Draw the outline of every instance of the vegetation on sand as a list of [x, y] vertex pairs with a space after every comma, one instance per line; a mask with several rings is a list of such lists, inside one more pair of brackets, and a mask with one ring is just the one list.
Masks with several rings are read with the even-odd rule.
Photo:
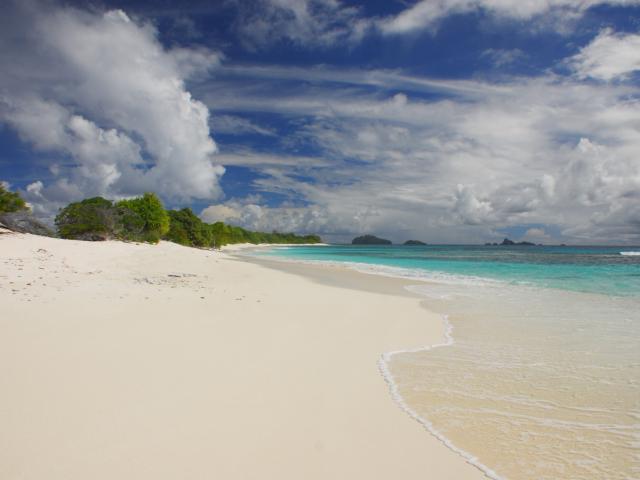
[[141, 197], [120, 201], [116, 203], [101, 197], [96, 197], [73, 203], [60, 210], [55, 220], [56, 226], [61, 237], [86, 240], [96, 240], [117, 239], [133, 241], [142, 241], [155, 243], [162, 239], [188, 246], [207, 248], [236, 243], [289, 243], [296, 244], [322, 242], [318, 235], [308, 235], [302, 236], [291, 233], [266, 232], [254, 232], [220, 222], [212, 224], [204, 223], [189, 207], [178, 210], [165, 210], [159, 198], [154, 193], [146, 193]]
[[113, 203], [109, 200], [99, 197], [93, 197], [79, 202], [75, 202], [70, 204], [59, 212], [55, 219], [55, 223], [59, 234], [63, 238], [90, 240], [104, 240], [113, 237], [117, 227], [117, 216], [114, 210]]
[[200, 247], [208, 247], [212, 245], [213, 241], [213, 232], [209, 225], [205, 223], [189, 208], [184, 208], [180, 210], [169, 210], [168, 214], [170, 218], [170, 226], [169, 231], [165, 234], [165, 239], [182, 245]]
[[143, 196], [128, 200], [122, 200], [115, 205], [121, 218], [125, 238], [128, 233], [132, 233], [132, 240], [139, 240], [156, 243], [168, 233], [170, 228], [170, 219], [169, 215], [163, 206], [159, 198], [153, 193], [145, 193]]

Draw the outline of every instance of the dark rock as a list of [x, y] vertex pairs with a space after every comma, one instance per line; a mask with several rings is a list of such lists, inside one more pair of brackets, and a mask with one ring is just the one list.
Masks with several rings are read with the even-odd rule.
[[500, 245], [505, 246], [535, 246], [535, 244], [527, 241], [515, 242], [507, 238], [506, 237]]
[[408, 246], [426, 246], [427, 244], [421, 241], [417, 240], [406, 240], [403, 245]]
[[29, 211], [26, 210], [22, 211], [5, 213], [0, 213], [0, 224], [4, 225], [7, 229], [20, 233], [27, 233], [37, 235], [53, 237], [55, 236], [54, 232], [44, 224], [36, 219]]
[[357, 245], [390, 245], [393, 243], [389, 240], [377, 237], [373, 235], [365, 235], [357, 237], [352, 240], [352, 244]]

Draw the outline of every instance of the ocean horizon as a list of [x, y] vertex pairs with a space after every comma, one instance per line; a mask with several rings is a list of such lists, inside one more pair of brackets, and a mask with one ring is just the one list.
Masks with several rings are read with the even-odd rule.
[[276, 247], [250, 254], [279, 260], [344, 266], [365, 273], [407, 279], [407, 289], [421, 296], [427, 308], [442, 315], [447, 335], [437, 345], [408, 345], [406, 350], [382, 353], [381, 368], [399, 405], [449, 447], [494, 479], [636, 479], [640, 471], [640, 351], [640, 248], [627, 246], [482, 246], [476, 245], [374, 246], [334, 245], [322, 246]]
[[441, 281], [445, 279], [467, 283], [472, 280], [485, 281], [499, 281], [507, 283], [611, 295], [635, 296], [640, 294], [640, 246], [559, 246], [554, 245], [534, 246], [500, 246], [452, 244], [418, 246], [329, 244], [322, 246], [295, 246], [277, 247], [262, 254], [305, 262], [334, 262], [352, 264], [355, 268], [368, 266], [372, 273], [387, 273], [394, 276], [432, 280], [437, 278]]

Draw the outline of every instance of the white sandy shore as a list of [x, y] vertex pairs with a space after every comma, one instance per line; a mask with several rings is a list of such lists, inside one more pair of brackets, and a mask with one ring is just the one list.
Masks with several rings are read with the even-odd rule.
[[167, 243], [154, 246], [112, 242], [88, 243], [0, 233], [0, 479], [74, 480], [99, 479], [465, 479], [482, 478], [482, 474], [433, 438], [395, 405], [376, 366], [381, 352], [441, 341], [443, 329], [440, 319], [422, 308], [416, 298], [324, 285], [310, 279], [233, 258], [224, 253], [190, 249]]

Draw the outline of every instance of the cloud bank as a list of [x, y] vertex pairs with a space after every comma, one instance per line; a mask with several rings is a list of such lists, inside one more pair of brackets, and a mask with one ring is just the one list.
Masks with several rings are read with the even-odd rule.
[[166, 50], [159, 41], [157, 31], [151, 24], [134, 20], [121, 11], [94, 12], [30, 2], [10, 2], [0, 25], [2, 73], [0, 80], [0, 120], [16, 130], [21, 138], [52, 158], [51, 178], [36, 181], [25, 191], [37, 214], [47, 216], [68, 201], [94, 195], [119, 197], [135, 195], [152, 189], [167, 199], [186, 201], [193, 198], [214, 199], [220, 196], [219, 180], [225, 169], [214, 163], [217, 149], [208, 129], [209, 111], [203, 103], [194, 99], [184, 85], [188, 78], [203, 74], [220, 63], [219, 54], [203, 48]]
[[[413, 77], [396, 72], [318, 69], [256, 68], [242, 67], [242, 76], [253, 78], [244, 91], [228, 88], [238, 71], [226, 70], [227, 77], [201, 87], [200, 97], [237, 116], [260, 112], [290, 119], [288, 134], [281, 142], [281, 156], [244, 149], [236, 155], [227, 152], [230, 163], [251, 168], [260, 175], [251, 185], [257, 191], [285, 198], [281, 206], [263, 207], [254, 199], [234, 199], [202, 213], [212, 221], [218, 212], [248, 228], [261, 228], [269, 224], [301, 232], [319, 232], [331, 240], [347, 240], [355, 234], [373, 231], [397, 240], [419, 237], [431, 242], [496, 241], [510, 225], [547, 224], [562, 235], [550, 240], [586, 243], [640, 243], [640, 161], [640, 104], [636, 85], [625, 83], [605, 84], [551, 74], [532, 78], [515, 77], [496, 83], [477, 81], [452, 81]], [[298, 158], [284, 154], [293, 149], [316, 152], [316, 158]], [[282, 90], [281, 81], [293, 81], [297, 75], [304, 87]], [[209, 98], [208, 88], [216, 94]], [[541, 232], [531, 231], [530, 238]]]
[[[431, 242], [495, 241], [513, 226], [527, 238], [580, 243], [640, 243], [640, 93], [635, 79], [639, 66], [638, 35], [606, 29], [537, 76], [473, 77], [455, 80], [412, 75], [406, 71], [370, 68], [233, 63], [232, 59], [219, 66], [221, 55], [204, 47], [168, 49], [161, 44], [156, 27], [119, 11], [101, 12], [11, 2], [11, 14], [0, 19], [0, 57], [6, 67], [0, 79], [0, 119], [37, 150], [50, 171], [25, 188], [26, 197], [43, 217], [68, 201], [91, 195], [122, 197], [153, 189], [180, 206], [197, 199], [206, 221], [226, 220], [253, 229], [319, 233], [329, 240], [348, 240], [357, 234], [374, 232], [398, 241], [416, 237]], [[374, 30], [384, 37], [437, 28], [441, 19], [457, 13], [474, 12], [519, 21], [551, 15], [577, 17], [597, 5], [637, 5], [638, 1], [555, 1], [467, 0], [416, 2], [395, 15], [364, 18], [364, 8], [352, 8], [337, 0], [259, 0], [234, 3], [242, 10], [236, 27], [254, 56], [276, 42], [296, 50], [351, 44]], [[487, 48], [481, 56], [497, 69], [527, 61], [529, 51]], [[224, 168], [226, 164], [239, 194], [222, 202], [220, 181]], [[225, 144], [221, 154], [210, 136], [210, 127]]]

